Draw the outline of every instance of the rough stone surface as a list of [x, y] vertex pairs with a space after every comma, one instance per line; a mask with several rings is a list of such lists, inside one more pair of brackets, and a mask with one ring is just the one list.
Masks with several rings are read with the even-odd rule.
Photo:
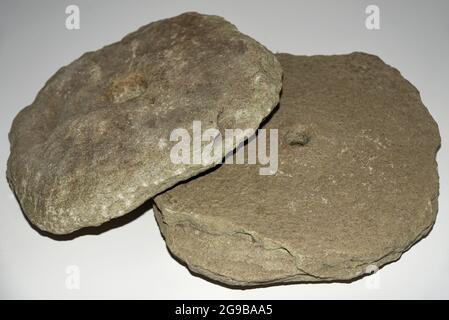
[[223, 165], [209, 174], [179, 185], [155, 198], [155, 214], [169, 249], [193, 271], [228, 285], [247, 286], [291, 282], [349, 281], [399, 258], [401, 254], [428, 233], [435, 221], [437, 209], [438, 179], [435, 157], [440, 141], [437, 125], [421, 101], [418, 91], [393, 68], [382, 62], [378, 57], [361, 53], [347, 55], [303, 57], [281, 54], [277, 57], [284, 69], [284, 83], [280, 106], [265, 128], [279, 130], [279, 169], [274, 176], [261, 176], [256, 165]]
[[62, 68], [49, 80], [31, 105], [22, 110], [14, 120], [10, 134], [11, 154], [8, 163], [7, 177], [26, 215], [38, 228], [57, 234], [65, 234], [86, 226], [95, 226], [126, 213], [161, 191], [214, 165], [175, 165], [170, 160], [170, 151], [175, 142], [169, 142], [170, 132], [177, 127], [191, 130], [193, 120], [200, 120], [204, 128], [256, 128], [278, 103], [282, 70], [274, 55], [256, 41], [241, 33], [231, 24], [220, 17], [188, 13], [176, 17], [151, 23], [128, 35], [120, 41], [94, 52], [87, 53], [67, 66]]

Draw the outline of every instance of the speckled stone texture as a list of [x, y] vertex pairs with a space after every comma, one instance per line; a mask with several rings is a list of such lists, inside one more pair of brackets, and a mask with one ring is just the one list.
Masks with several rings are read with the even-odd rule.
[[[231, 24], [220, 17], [188, 13], [176, 17], [151, 23], [128, 35], [120, 41], [93, 52], [89, 52], [67, 66], [60, 69], [45, 85], [32, 104], [21, 111], [14, 120], [10, 133], [11, 153], [8, 163], [7, 178], [29, 220], [42, 230], [57, 234], [65, 234], [86, 226], [95, 226], [131, 211], [153, 196], [178, 182], [197, 174], [215, 165], [215, 163], [185, 165], [171, 163], [170, 150], [175, 143], [168, 140], [174, 128], [185, 128], [191, 133], [193, 120], [201, 121], [204, 128], [256, 128], [278, 103], [282, 70], [274, 55], [256, 41], [241, 33]], [[235, 143], [240, 143], [245, 137], [239, 137]]]
[[155, 214], [168, 248], [194, 272], [227, 285], [253, 286], [277, 283], [300, 282], [348, 281], [358, 278], [367, 272], [397, 259], [416, 242], [428, 234], [434, 223], [437, 211], [438, 177], [435, 157], [440, 141], [437, 125], [421, 101], [418, 91], [395, 69], [387, 65], [376, 56], [360, 53], [346, 55], [305, 57], [279, 54], [278, 58], [284, 70], [283, 91], [279, 109], [264, 128], [279, 130], [279, 169], [274, 176], [260, 176], [257, 165], [224, 165], [208, 174], [179, 185], [155, 198]]

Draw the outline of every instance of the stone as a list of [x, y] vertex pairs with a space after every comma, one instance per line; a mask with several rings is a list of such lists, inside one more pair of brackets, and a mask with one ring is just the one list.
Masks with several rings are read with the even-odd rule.
[[274, 175], [259, 175], [258, 164], [224, 164], [208, 174], [179, 185], [155, 197], [155, 215], [169, 250], [194, 273], [230, 286], [247, 287], [296, 282], [318, 282], [351, 281], [394, 261], [431, 230], [437, 214], [438, 178], [435, 156], [440, 144], [438, 127], [421, 101], [419, 93], [397, 70], [389, 66], [376, 56], [360, 53], [346, 55], [305, 57], [282, 54], [277, 56], [284, 70], [283, 90], [279, 108], [265, 125], [264, 129], [278, 129], [278, 169]]
[[[29, 220], [42, 230], [57, 234], [66, 234], [87, 226], [97, 226], [111, 219], [126, 214], [152, 197], [177, 183], [214, 166], [214, 162], [195, 164], [174, 164], [170, 157], [170, 149], [176, 142], [170, 141], [171, 132], [176, 128], [184, 128], [189, 131], [194, 120], [201, 122], [204, 128], [251, 128], [255, 130], [278, 103], [282, 79], [282, 69], [274, 54], [253, 39], [239, 32], [235, 26], [220, 17], [191, 13], [186, 13], [175, 17], [151, 23], [126, 36], [120, 41], [93, 52], [86, 53], [51, 77], [31, 105], [23, 109], [14, 119], [10, 133], [11, 152], [8, 163], [7, 178]], [[245, 138], [240, 137], [223, 152], [230, 151]]]

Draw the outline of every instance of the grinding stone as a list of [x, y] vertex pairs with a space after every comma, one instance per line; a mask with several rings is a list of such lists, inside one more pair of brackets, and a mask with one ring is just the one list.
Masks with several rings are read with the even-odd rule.
[[283, 91], [279, 108], [264, 128], [279, 130], [279, 167], [275, 175], [259, 175], [258, 165], [223, 165], [208, 174], [179, 185], [155, 198], [155, 215], [169, 250], [194, 272], [228, 285], [249, 286], [291, 282], [320, 282], [352, 280], [400, 258], [402, 253], [427, 234], [433, 226], [437, 212], [438, 178], [435, 156], [440, 143], [437, 125], [421, 101], [418, 91], [395, 69], [387, 65], [375, 56], [362, 53], [355, 53], [347, 55], [306, 57], [279, 53], [278, 58], [284, 70]]
[[[8, 163], [7, 178], [29, 220], [42, 230], [58, 234], [65, 234], [86, 226], [96, 226], [131, 211], [153, 196], [178, 182], [197, 174], [215, 165], [217, 161], [205, 164], [173, 164], [170, 158], [171, 147], [177, 142], [168, 141], [174, 128], [185, 128], [191, 133], [193, 120], [201, 121], [204, 128], [256, 128], [278, 103], [283, 69], [273, 54], [253, 39], [240, 33], [234, 26], [220, 17], [188, 13], [176, 17], [151, 23], [128, 35], [120, 41], [93, 52], [88, 52], [52, 76], [31, 105], [23, 109], [14, 119], [10, 133], [11, 153]], [[225, 152], [230, 151], [245, 138], [239, 137]]]

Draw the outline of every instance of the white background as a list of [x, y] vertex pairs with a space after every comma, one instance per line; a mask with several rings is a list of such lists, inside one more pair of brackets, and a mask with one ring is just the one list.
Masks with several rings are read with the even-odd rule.
[[[449, 280], [448, 151], [444, 144], [448, 140], [449, 72], [449, 1], [278, 1], [212, 1], [208, 0], [152, 1], [0, 1], [0, 166], [5, 173], [9, 147], [7, 136], [13, 118], [21, 108], [31, 103], [38, 91], [55, 71], [87, 51], [95, 50], [115, 41], [142, 25], [187, 11], [198, 11], [222, 16], [275, 52], [285, 52], [304, 55], [349, 53], [353, 51], [364, 51], [379, 55], [385, 62], [394, 66], [420, 90], [423, 101], [439, 124], [443, 143], [438, 155], [440, 182], [439, 214], [435, 227], [428, 237], [416, 245], [397, 262], [384, 267], [377, 275], [380, 281], [376, 290], [371, 287], [373, 276], [348, 284], [299, 284], [247, 290], [228, 289], [193, 276], [169, 255], [150, 210], [124, 226], [96, 235], [86, 235], [70, 241], [57, 241], [39, 234], [26, 222], [3, 174], [0, 181], [0, 298], [157, 298], [260, 299], [356, 298], [449, 298]], [[81, 9], [81, 30], [69, 31], [65, 28], [65, 6], [76, 3]], [[380, 7], [381, 30], [370, 31], [365, 28], [365, 7], [374, 3]], [[81, 290], [66, 289], [66, 268], [71, 265], [79, 266]]]

